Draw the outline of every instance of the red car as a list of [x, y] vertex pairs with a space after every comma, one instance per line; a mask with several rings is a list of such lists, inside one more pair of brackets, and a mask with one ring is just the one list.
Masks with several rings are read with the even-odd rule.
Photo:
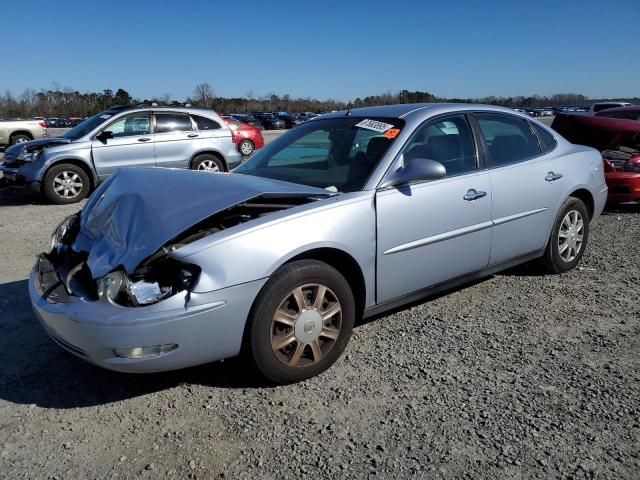
[[606, 109], [596, 116], [558, 114], [551, 127], [572, 143], [586, 145], [600, 150], [603, 156], [605, 179], [609, 189], [608, 202], [612, 204], [627, 202], [640, 202], [640, 121], [631, 119], [627, 116], [623, 118], [614, 118], [613, 114], [620, 115], [622, 111], [627, 115], [633, 112], [640, 112], [640, 107], [636, 106]]
[[232, 141], [236, 144], [239, 151], [242, 155], [247, 156], [253, 154], [255, 150], [260, 149], [264, 146], [264, 139], [260, 129], [249, 124], [237, 121], [236, 119], [226, 116], [222, 116], [223, 119], [232, 132]]

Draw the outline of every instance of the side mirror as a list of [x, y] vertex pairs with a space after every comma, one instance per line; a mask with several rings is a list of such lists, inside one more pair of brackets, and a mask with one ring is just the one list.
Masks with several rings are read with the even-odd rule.
[[395, 172], [382, 182], [380, 188], [402, 185], [417, 181], [437, 180], [443, 178], [446, 174], [446, 167], [439, 162], [433, 160], [420, 158], [415, 158], [406, 162], [404, 167]]
[[104, 143], [109, 139], [113, 139], [114, 138], [113, 133], [114, 132], [110, 131], [106, 130], [108, 131], [103, 131], [98, 135], [95, 138]]

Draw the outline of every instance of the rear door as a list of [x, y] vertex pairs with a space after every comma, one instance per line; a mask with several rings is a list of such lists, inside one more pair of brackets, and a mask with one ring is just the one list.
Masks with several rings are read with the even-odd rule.
[[94, 165], [100, 179], [104, 178], [122, 167], [139, 166], [155, 166], [155, 161], [153, 135], [151, 125], [151, 115], [148, 111], [130, 114], [120, 117], [104, 127], [101, 132], [110, 131], [114, 137], [103, 141], [96, 138], [92, 139], [92, 153]]
[[156, 137], [155, 140], [155, 150], [156, 166], [172, 168], [188, 168], [190, 161], [194, 154], [198, 151], [200, 134], [196, 131], [189, 114], [176, 112], [154, 112]]
[[553, 152], [555, 141], [550, 133], [538, 126], [550, 139], [545, 140], [538, 137], [532, 123], [513, 115], [489, 112], [474, 114], [486, 151], [485, 156], [491, 179], [493, 210], [493, 229], [490, 264], [496, 264], [543, 249], [546, 245], [559, 206], [565, 193], [566, 180], [563, 176], [562, 163]]
[[201, 115], [191, 114], [196, 130], [196, 132], [199, 136], [199, 145], [202, 150], [213, 150], [221, 152], [226, 152], [229, 147], [231, 140], [231, 131], [220, 124], [216, 121], [207, 117]]

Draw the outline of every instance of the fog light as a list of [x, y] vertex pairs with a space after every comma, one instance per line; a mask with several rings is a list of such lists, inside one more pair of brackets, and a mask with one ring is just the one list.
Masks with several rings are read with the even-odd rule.
[[147, 357], [157, 356], [174, 350], [178, 348], [178, 344], [166, 344], [164, 345], [158, 345], [141, 347], [121, 348], [116, 348], [112, 350], [117, 357], [125, 358], [136, 359]]

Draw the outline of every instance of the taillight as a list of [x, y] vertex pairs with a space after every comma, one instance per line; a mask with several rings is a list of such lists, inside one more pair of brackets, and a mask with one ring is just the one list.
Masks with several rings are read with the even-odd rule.
[[44, 129], [48, 128], [47, 127], [47, 125], [45, 121], [40, 121], [38, 122], [39, 126], [40, 126]]

